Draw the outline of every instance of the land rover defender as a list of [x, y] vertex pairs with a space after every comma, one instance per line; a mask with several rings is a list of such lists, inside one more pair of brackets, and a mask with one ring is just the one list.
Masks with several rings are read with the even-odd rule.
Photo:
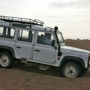
[[45, 27], [44, 26], [42, 21], [38, 20], [34, 19], [36, 20], [31, 19], [14, 17], [6, 16], [0, 16], [0, 66], [4, 68], [10, 68], [13, 64], [15, 59], [22, 60], [27, 61], [25, 62], [30, 62], [37, 63], [43, 65], [57, 67], [61, 69], [61, 74], [66, 77], [69, 78], [74, 78], [79, 76], [82, 75], [85, 70], [88, 69], [89, 65], [90, 56], [90, 52], [89, 51], [77, 48], [66, 46], [65, 45], [62, 33], [59, 31], [57, 25], [55, 28]]

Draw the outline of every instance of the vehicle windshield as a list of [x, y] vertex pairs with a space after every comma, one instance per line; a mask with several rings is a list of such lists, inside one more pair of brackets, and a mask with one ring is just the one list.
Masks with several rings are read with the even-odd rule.
[[64, 41], [62, 33], [58, 31], [57, 34], [58, 39], [60, 43], [63, 43]]

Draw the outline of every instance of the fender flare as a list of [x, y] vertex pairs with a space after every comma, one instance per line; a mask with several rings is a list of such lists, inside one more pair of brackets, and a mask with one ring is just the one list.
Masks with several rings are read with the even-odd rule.
[[0, 45], [0, 52], [2, 52], [4, 50], [10, 51], [12, 54], [14, 58], [15, 56], [14, 49], [13, 48], [8, 46]]
[[[78, 57], [70, 56], [65, 56], [62, 60], [60, 64], [60, 67], [62, 67], [65, 62], [75, 62], [79, 62], [83, 68], [85, 68], [85, 64], [83, 59]], [[70, 61], [68, 61], [68, 60], [69, 60]]]

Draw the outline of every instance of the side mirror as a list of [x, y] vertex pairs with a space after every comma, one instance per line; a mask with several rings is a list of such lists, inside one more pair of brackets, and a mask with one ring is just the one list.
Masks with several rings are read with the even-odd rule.
[[51, 44], [54, 48], [55, 44], [55, 40], [52, 40], [52, 44]]

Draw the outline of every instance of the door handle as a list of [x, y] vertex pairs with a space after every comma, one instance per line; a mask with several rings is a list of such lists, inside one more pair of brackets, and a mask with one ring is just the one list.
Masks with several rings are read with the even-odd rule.
[[20, 49], [22, 47], [18, 46], [16, 47]]
[[35, 50], [36, 52], [40, 52], [40, 50]]

